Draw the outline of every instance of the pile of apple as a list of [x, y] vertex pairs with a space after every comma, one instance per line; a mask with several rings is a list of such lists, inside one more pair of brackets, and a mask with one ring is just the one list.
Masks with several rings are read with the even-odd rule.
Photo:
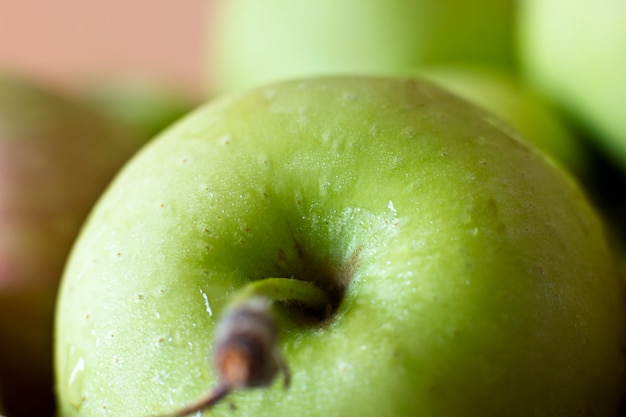
[[[11, 79], [0, 84], [0, 380], [8, 417], [229, 416], [617, 417], [624, 414], [626, 389], [626, 297], [624, 290], [621, 217], [626, 171], [626, 3], [553, 0], [317, 0], [312, 2], [216, 0], [207, 23], [207, 92], [208, 101], [167, 126], [147, 127], [144, 109], [160, 100], [110, 100], [110, 86], [76, 102]], [[36, 400], [50, 396], [54, 384], [55, 411], [48, 400], [36, 410]]]

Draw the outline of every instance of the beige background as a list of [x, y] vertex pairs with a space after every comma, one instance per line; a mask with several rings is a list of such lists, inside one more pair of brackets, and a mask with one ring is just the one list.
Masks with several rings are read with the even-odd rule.
[[202, 83], [204, 36], [210, 0], [0, 0], [0, 70], [8, 70], [32, 76], [53, 84], [74, 87], [91, 78], [113, 73], [138, 72], [147, 72], [169, 79], [185, 88], [194, 89]]

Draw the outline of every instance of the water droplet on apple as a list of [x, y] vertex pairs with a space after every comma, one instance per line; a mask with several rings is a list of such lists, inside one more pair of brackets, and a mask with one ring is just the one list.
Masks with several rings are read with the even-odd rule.
[[231, 136], [229, 135], [225, 135], [218, 139], [219, 144], [223, 146], [229, 146], [231, 143]]
[[340, 361], [338, 364], [338, 369], [341, 375], [344, 376], [348, 375], [348, 374], [352, 373], [353, 369], [352, 365], [348, 362], [344, 361]]
[[402, 132], [405, 137], [410, 138], [414, 138], [416, 135], [416, 131], [414, 127], [405, 127]]
[[320, 180], [319, 187], [319, 193], [321, 197], [327, 196], [326, 195], [329, 189], [332, 185], [332, 183], [326, 179], [322, 179], [324, 180]]
[[265, 97], [267, 101], [273, 101], [275, 98], [277, 94], [276, 90], [272, 89], [267, 89], [263, 92]]
[[163, 338], [163, 343], [165, 343], [175, 347], [178, 351], [182, 353], [184, 351], [190, 354], [192, 354], [196, 351], [194, 342], [189, 338], [189, 334], [182, 329], [177, 328], [170, 331], [169, 335]]
[[264, 153], [261, 153], [258, 157], [258, 161], [259, 165], [265, 169], [269, 169], [270, 167], [269, 157], [268, 154]]
[[67, 380], [68, 385], [67, 388], [67, 396], [69, 403], [75, 408], [79, 410], [85, 400], [84, 387], [85, 360], [83, 355], [73, 345], [69, 351], [68, 363], [70, 364], [69, 373]]
[[203, 298], [207, 313], [208, 313], [211, 318], [213, 314], [212, 308], [211, 308], [207, 294], [201, 289], [200, 288], [200, 292]]
[[352, 101], [356, 99], [356, 95], [354, 92], [348, 91], [343, 94], [343, 97], [345, 101]]

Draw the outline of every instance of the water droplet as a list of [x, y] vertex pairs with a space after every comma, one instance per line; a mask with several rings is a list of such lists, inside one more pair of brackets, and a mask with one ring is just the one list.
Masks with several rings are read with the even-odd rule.
[[219, 144], [223, 146], [229, 146], [231, 143], [231, 139], [230, 135], [224, 135], [218, 139]]
[[276, 90], [272, 89], [267, 89], [263, 92], [266, 99], [266, 100], [270, 101], [274, 100], [277, 94]]
[[402, 132], [405, 137], [410, 138], [414, 138], [416, 135], [416, 131], [414, 127], [410, 126], [409, 127], [405, 127]]
[[270, 168], [269, 156], [265, 153], [263, 153], [258, 156], [258, 162], [263, 168], [268, 169]]
[[67, 397], [70, 404], [78, 410], [82, 405], [85, 400], [84, 389], [85, 360], [83, 355], [73, 346], [70, 349], [68, 357], [68, 364], [70, 364], [71, 368], [69, 368], [69, 374], [67, 378]]
[[206, 293], [200, 289], [200, 292], [204, 300], [206, 310], [210, 317], [212, 317], [213, 314], [212, 309], [209, 302], [208, 297]]

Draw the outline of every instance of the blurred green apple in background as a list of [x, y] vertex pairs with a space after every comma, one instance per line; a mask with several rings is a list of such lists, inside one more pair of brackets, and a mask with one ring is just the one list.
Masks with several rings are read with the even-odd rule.
[[101, 111], [125, 125], [137, 136], [147, 141], [155, 136], [195, 107], [200, 104], [200, 99], [178, 87], [166, 80], [147, 75], [138, 74], [136, 75], [119, 75], [95, 80], [85, 87], [82, 92], [87, 100]]
[[471, 62], [487, 62], [508, 67], [513, 65], [513, 26], [515, 2], [511, 0], [481, 0], [470, 2], [463, 0], [330, 0], [304, 1], [277, 0], [217, 0], [210, 9], [207, 38], [208, 42], [207, 72], [209, 77], [209, 91], [220, 93], [226, 91], [242, 89], [287, 78], [325, 74], [386, 74], [428, 63]]
[[53, 91], [30, 81], [2, 73], [0, 80], [0, 338], [0, 376], [3, 380], [5, 407], [12, 417], [51, 415], [53, 403], [52, 374], [52, 331], [55, 298], [64, 265], [71, 246], [86, 215], [114, 174], [142, 142], [125, 133], [113, 122], [92, 111], [83, 103], [60, 92]]
[[585, 148], [581, 140], [563, 117], [552, 104], [530, 89], [509, 72], [494, 67], [471, 65], [458, 65], [454, 66], [436, 66], [423, 68], [418, 74], [492, 113], [528, 140], [554, 158], [579, 177], [586, 177], [590, 168]]
[[519, 23], [520, 62], [528, 80], [537, 89], [564, 108], [583, 125], [592, 132], [599, 145], [626, 170], [626, 2], [619, 0], [580, 0], [576, 1], [558, 0], [525, 0], [520, 2]]
[[205, 415], [220, 416], [452, 416], [508, 417], [588, 415], [614, 417], [624, 388], [624, 334], [626, 330], [622, 286], [599, 218], [571, 176], [535, 149], [492, 122], [492, 116], [430, 84], [408, 79], [341, 77], [287, 82], [224, 97], [194, 112], [148, 145], [124, 168], [93, 211], [74, 248], [63, 279], [56, 319], [56, 380], [60, 417], [147, 416], [169, 412], [189, 403], [216, 384], [216, 373], [207, 363], [216, 324], [226, 304], [248, 283], [281, 276], [314, 283], [334, 300], [335, 307], [323, 321], [291, 319], [306, 314], [295, 305], [278, 310], [283, 325], [280, 344], [292, 373], [291, 387], [285, 390], [279, 382], [269, 388], [238, 392]]

